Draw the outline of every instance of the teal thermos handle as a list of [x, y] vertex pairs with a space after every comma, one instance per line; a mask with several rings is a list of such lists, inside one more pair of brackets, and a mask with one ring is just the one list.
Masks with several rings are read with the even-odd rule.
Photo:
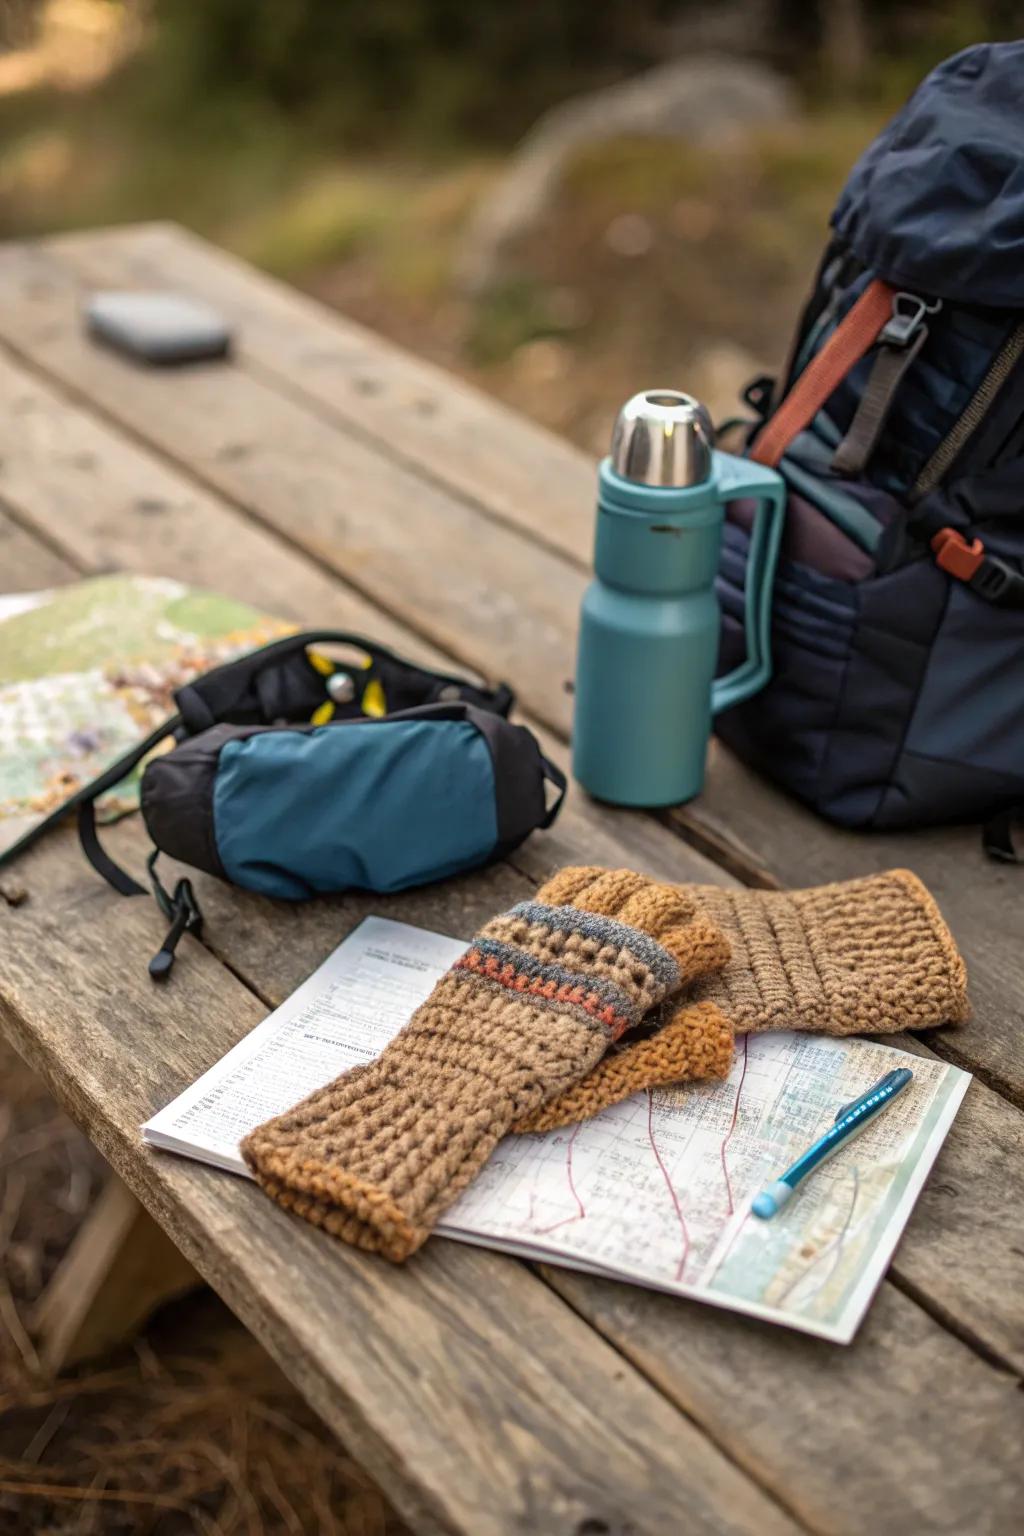
[[757, 499], [759, 503], [750, 537], [745, 579], [745, 626], [746, 658], [734, 670], [712, 683], [712, 715], [741, 702], [763, 687], [771, 676], [771, 623], [773, 588], [784, 523], [786, 495], [784, 482], [776, 471], [748, 460], [721, 454], [719, 488], [724, 504], [746, 498]]

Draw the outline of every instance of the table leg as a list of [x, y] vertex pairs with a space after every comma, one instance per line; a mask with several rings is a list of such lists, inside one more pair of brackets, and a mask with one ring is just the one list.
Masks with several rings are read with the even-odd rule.
[[112, 1175], [33, 1311], [30, 1326], [43, 1367], [51, 1375], [82, 1360], [101, 1353], [132, 1337], [157, 1306], [203, 1283], [193, 1268], [116, 1175]]

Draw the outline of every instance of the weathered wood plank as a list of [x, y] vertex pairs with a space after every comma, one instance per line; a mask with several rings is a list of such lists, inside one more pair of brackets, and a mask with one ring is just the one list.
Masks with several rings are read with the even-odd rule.
[[192, 474], [245, 510], [448, 653], [495, 676], [514, 667], [524, 705], [551, 727], [565, 731], [571, 711], [565, 684], [572, 671], [574, 615], [586, 580], [582, 570], [535, 544], [328, 422], [241, 367], [220, 363], [173, 370], [144, 369], [89, 341], [77, 317], [81, 293], [91, 286], [121, 282], [121, 272], [105, 258], [78, 272], [46, 252], [8, 246], [0, 250], [0, 285], [4, 292], [0, 337], [157, 449], [187, 464]]
[[[268, 445], [254, 480], [252, 465], [210, 462], [209, 375], [182, 379], [173, 432], [165, 422], [169, 381], [144, 376], [88, 346], [73, 329], [74, 284], [139, 280], [138, 259], [149, 281], [175, 282], [174, 234], [165, 231], [136, 259], [133, 232], [80, 236], [49, 248], [62, 254], [51, 266], [37, 254], [15, 251], [0, 256], [0, 283], [13, 292], [0, 317], [0, 332], [74, 387], [94, 393], [106, 409], [159, 446], [196, 456], [204, 479], [246, 502], [315, 553], [331, 554], [324, 542], [326, 526], [335, 526], [334, 567], [346, 565], [337, 555], [352, 531], [337, 527], [338, 508], [321, 507], [321, 523], [294, 524], [289, 486], [328, 427], [322, 419], [283, 442], [271, 416], [249, 418], [267, 420]], [[1024, 1101], [1024, 945], [1006, 943], [995, 956], [992, 936], [999, 933], [1000, 883], [990, 865], [980, 869], [968, 893], [963, 881], [943, 879], [942, 859], [932, 868], [928, 837], [901, 836], [882, 841], [842, 835], [798, 811], [722, 753], [718, 756], [704, 797], [686, 812], [687, 823], [703, 846], [717, 847], [721, 825], [746, 825], [752, 866], [770, 863], [770, 841], [788, 856], [767, 873], [782, 884], [805, 883], [850, 874], [874, 863], [911, 865], [936, 887], [972, 966], [977, 1004], [976, 1021], [949, 1043], [956, 1059], [1020, 1103]], [[458, 504], [456, 517], [442, 512], [431, 488], [431, 518], [447, 520], [453, 542], [449, 611], [441, 632], [418, 583], [409, 584], [405, 567], [387, 561], [379, 536], [371, 559], [361, 541], [345, 574], [387, 607], [401, 592], [403, 617], [455, 654], [490, 671], [513, 671], [527, 705], [562, 734], [568, 729], [569, 701], [562, 686], [571, 666], [581, 573], [539, 551], [526, 572], [520, 547], [505, 565], [510, 546], [504, 529], [483, 529], [467, 540], [467, 509]], [[237, 304], [258, 311], [263, 282], [250, 292], [245, 268], [232, 263], [218, 270], [218, 299], [237, 283]], [[246, 413], [267, 410], [264, 377], [242, 384], [233, 378], [231, 400], [246, 399]], [[420, 526], [389, 501], [377, 505], [380, 516], [392, 515], [411, 547], [421, 538]], [[553, 526], [565, 515], [556, 479], [545, 503]], [[492, 574], [497, 574], [502, 624], [486, 612]], [[397, 471], [385, 473], [360, 459], [362, 474], [389, 482]], [[274, 366], [279, 381], [293, 367], [286, 349]], [[199, 261], [202, 246], [187, 240], [182, 261]], [[269, 367], [258, 330], [253, 343], [268, 378]], [[319, 312], [309, 309], [302, 322], [308, 330]], [[467, 605], [460, 601], [465, 581], [474, 596]], [[490, 483], [480, 482], [478, 500], [487, 500]], [[199, 380], [198, 393], [189, 407], [183, 401]], [[295, 421], [292, 399], [282, 406]]]
[[[95, 418], [4, 354], [0, 354], [0, 491], [26, 527], [64, 550], [67, 560], [61, 572], [94, 573], [114, 569], [169, 576], [223, 591], [304, 625], [328, 624], [368, 635], [427, 665], [452, 666], [454, 661], [401, 622], [395, 620], [235, 508]], [[515, 853], [515, 863], [539, 879], [573, 858], [612, 864], [633, 860], [664, 878], [711, 881], [723, 878], [715, 866], [645, 815], [611, 812], [573, 789], [556, 828]], [[565, 746], [540, 727], [544, 748], [557, 761], [566, 762]]]
[[77, 573], [74, 565], [12, 519], [8, 512], [0, 504], [0, 594], [42, 590], [73, 579]]
[[[26, 856], [21, 869], [30, 897], [20, 908], [0, 910], [0, 1016], [16, 1046], [196, 1267], [249, 1325], [312, 1404], [373, 1472], [417, 1531], [489, 1533], [661, 1533], [683, 1527], [696, 1533], [792, 1533], [800, 1528], [525, 1266], [481, 1251], [436, 1241], [402, 1270], [357, 1253], [288, 1217], [249, 1183], [140, 1147], [138, 1124], [216, 1059], [262, 1016], [261, 1003], [200, 945], [189, 944], [186, 984], [154, 989], [143, 964], [160, 924], [150, 902], [120, 900], [101, 888], [78, 856], [70, 833], [57, 832]], [[436, 922], [450, 927], [494, 910], [508, 875], [496, 869], [461, 886], [457, 918], [448, 907], [453, 886], [435, 892]], [[143, 829], [133, 821], [110, 834], [120, 856], [140, 856]]]
[[[1004, 1098], [975, 1079], [952, 1126], [937, 1163], [918, 1200], [912, 1220], [894, 1256], [891, 1271], [898, 1284], [962, 1336], [976, 1342], [1024, 1379], [1024, 1251], [1018, 1226], [1006, 1214], [1020, 1205], [1020, 1178], [1024, 1163], [1024, 1115]], [[923, 1042], [900, 1036], [897, 1042], [907, 1050], [924, 1055], [934, 1055]], [[983, 1183], [987, 1190], [982, 1202], [974, 1204], [972, 1192]]]
[[[18, 512], [21, 528], [6, 522], [10, 569], [20, 568], [32, 584], [47, 568], [42, 555], [49, 556], [54, 580], [68, 579], [69, 572], [96, 574], [116, 569], [155, 573], [200, 583], [218, 572], [218, 588], [302, 624], [312, 620], [339, 627], [387, 629], [387, 618], [281, 539], [133, 443], [58, 396], [45, 382], [1, 355], [0, 368], [0, 498]], [[409, 631], [398, 629], [403, 641], [411, 641]], [[28, 564], [28, 544], [33, 548], [33, 565]]]
[[[788, 1435], [788, 1426], [778, 1413], [776, 1419], [776, 1431], [780, 1439]], [[720, 1384], [722, 1390], [727, 1392], [735, 1390], [735, 1382], [726, 1372], [721, 1379]], [[545, 840], [537, 839], [530, 847], [536, 847], [540, 848], [546, 846]], [[638, 818], [629, 818], [629, 820], [636, 820], [637, 825], [649, 826], [653, 827], [654, 823], [647, 823]], [[868, 1440], [865, 1440], [865, 1455], [870, 1456], [872, 1452], [872, 1447]], [[852, 1519], [855, 1511], [851, 1510], [843, 1512], [842, 1519]], [[436, 915], [431, 920], [434, 926], [442, 926]], [[690, 1308], [679, 1308], [688, 1314], [695, 1310]], [[908, 1370], [908, 1380], [914, 1373]], [[257, 940], [255, 936], [250, 941], [255, 944]], [[380, 628], [378, 624], [376, 632], [380, 634]], [[728, 1326], [732, 1320], [724, 1320]], [[898, 1453], [894, 1452], [894, 1458], [898, 1457]], [[908, 1245], [911, 1237], [908, 1233]], [[701, 1318], [706, 1314], [701, 1313]], [[307, 913], [312, 909], [306, 909]], [[328, 943], [325, 947], [330, 947]]]
[[[975, 1496], [977, 1445], [988, 1440], [988, 1474], [1012, 1483], [1017, 1442], [1004, 1425], [1024, 1431], [1024, 1404], [1003, 1375], [979, 1360], [906, 1299], [886, 1297], [864, 1337], [847, 1350], [796, 1340], [780, 1330], [636, 1291], [620, 1316], [617, 1287], [588, 1278], [572, 1286], [573, 1309], [605, 1330], [721, 1445], [812, 1529], [857, 1536], [864, 1529], [866, 1493], [848, 1467], [871, 1462], [871, 1528], [882, 1532], [933, 1529], [919, 1519], [924, 1492], [962, 1515]], [[198, 1072], [252, 1023], [255, 1009], [234, 994], [227, 1014], [206, 958], [193, 944], [171, 986], [154, 997], [143, 963], [161, 922], [148, 903], [125, 902], [96, 889], [93, 877], [57, 839], [26, 862], [30, 902], [16, 914], [26, 937], [15, 965], [0, 959], [0, 994], [29, 1017], [30, 1045], [43, 1039], [50, 1075], [68, 1073], [65, 1093], [86, 1094], [90, 1134], [150, 1205], [153, 1178], [178, 1161], [144, 1154], [130, 1138], [134, 1123]], [[328, 1278], [336, 1247], [317, 1235], [257, 1222], [248, 1206], [236, 1215], [273, 1246], [267, 1254], [250, 1234], [242, 1251], [272, 1276], [244, 1306], [233, 1287], [240, 1240], [217, 1195], [221, 1186], [234, 1214], [234, 1180], [204, 1172], [201, 1203], [206, 1262], [184, 1241], [185, 1252], [250, 1324], [287, 1370], [298, 1272], [280, 1256], [286, 1247], [301, 1267], [304, 1310], [342, 1303], [349, 1326], [370, 1329], [368, 1310], [350, 1311], [348, 1265], [368, 1266], [382, 1317], [393, 1271], [374, 1261], [344, 1254], [345, 1279]], [[522, 893], [513, 876], [496, 869], [483, 876], [396, 898], [349, 897], [314, 904], [282, 933], [274, 904], [222, 893], [245, 939], [231, 945], [232, 962], [244, 954], [270, 1001], [369, 909], [466, 933], [495, 908]], [[720, 1407], [748, 1389], [739, 1362], [763, 1350], [772, 1370], [757, 1373], [765, 1398], [787, 1388], [762, 1423]], [[444, 1287], [459, 1285], [457, 1311], [467, 1304], [467, 1285], [496, 1285], [494, 1275], [453, 1273], [447, 1244], [437, 1242], [422, 1257], [445, 1266], [431, 1281], [431, 1300], [444, 1309], [453, 1305]], [[140, 861], [141, 829], [133, 823], [107, 833], [114, 852], [133, 866]], [[859, 1389], [865, 1377], [887, 1402], [883, 1436]], [[324, 1384], [303, 1370], [295, 1379], [322, 1411]], [[170, 1204], [156, 1212], [179, 1242], [184, 1213]], [[951, 1371], [960, 1385], [948, 1416], [937, 1385]], [[525, 1306], [502, 1281], [497, 1293], [501, 1308]], [[918, 1413], [922, 1385], [933, 1395], [927, 1425]], [[690, 1355], [701, 1361], [701, 1394], [691, 1384]], [[97, 932], [115, 961], [96, 962]], [[603, 1390], [618, 1412], [618, 1389], [606, 1380]], [[992, 1532], [1011, 1529], [999, 1505]], [[339, 1367], [330, 1349], [323, 1366], [335, 1380]], [[801, 1463], [816, 1468], [806, 1490], [800, 1477]], [[222, 912], [209, 911], [210, 930], [220, 933]], [[184, 1175], [193, 1207], [199, 1199], [193, 1177]], [[495, 1431], [485, 1416], [476, 1440]], [[84, 1012], [86, 1024], [78, 1036], [72, 1020]], [[72, 986], [55, 976], [48, 952]], [[110, 1115], [124, 1124], [113, 1141]], [[428, 1319], [432, 1339], [438, 1339], [437, 1316]], [[835, 1446], [845, 1446], [845, 1460], [834, 1463]], [[37, 916], [44, 901], [55, 917]], [[350, 1348], [347, 1328], [337, 1348]], [[204, 881], [204, 900], [217, 887]], [[359, 1272], [360, 1295], [370, 1282]], [[445, 1429], [459, 1434], [457, 1417]]]
[[[812, 1529], [861, 1536], [866, 1532], [947, 1533], [951, 1536], [1006, 1536], [1019, 1529], [1021, 1495], [1019, 1393], [1013, 1379], [988, 1370], [957, 1340], [934, 1336], [922, 1314], [890, 1287], [882, 1287], [855, 1347], [847, 1351], [718, 1314], [704, 1316], [689, 1308], [681, 1317], [668, 1298], [643, 1294], [630, 1287], [609, 1284], [587, 1298], [588, 1307], [630, 1360], [637, 1362], [686, 1411], [697, 1418]], [[913, 1468], [891, 1462], [884, 1447], [903, 1441], [908, 1429], [916, 1440]], [[581, 1293], [580, 1278], [565, 1270], [548, 1276], [561, 1294], [574, 1302]], [[959, 1429], [949, 1437], [931, 1415], [937, 1402]], [[853, 1402], [856, 1424], [851, 1435], [845, 1405]], [[723, 1374], [735, 1380], [735, 1390], [722, 1392]], [[779, 1414], [785, 1414], [787, 1434], [779, 1435]]]
[[133, 287], [163, 286], [172, 272], [174, 288], [219, 307], [236, 329], [238, 357], [294, 390], [298, 397], [389, 449], [391, 455], [481, 507], [488, 515], [525, 530], [578, 564], [588, 562], [592, 540], [593, 467], [589, 457], [555, 435], [363, 327], [173, 224], [154, 224], [62, 236], [48, 243], [56, 252], [106, 261]]
[[[114, 553], [120, 566], [206, 582], [247, 597], [256, 578], [266, 606], [310, 620], [326, 601], [335, 622], [353, 624], [429, 661], [437, 659], [421, 641], [353, 595], [342, 592], [307, 559], [291, 549], [276, 549], [271, 535], [133, 445], [12, 363], [0, 359], [0, 456], [5, 462], [5, 491], [23, 519], [52, 537], [60, 534], [74, 557], [86, 565]], [[1002, 1215], [1020, 1167], [1019, 1119], [973, 1089], [897, 1260], [896, 1274], [965, 1334], [975, 1332], [986, 1348], [1020, 1364], [1024, 1352], [1013, 1286], [1020, 1260]], [[203, 899], [212, 914], [208, 941], [264, 995], [279, 1001], [338, 941], [328, 918], [324, 927], [319, 907], [257, 906], [211, 881]], [[723, 877], [648, 816], [605, 811], [574, 791], [556, 829], [517, 850], [511, 862], [536, 881], [564, 862], [632, 863], [667, 878], [718, 879]], [[176, 536], [156, 546], [149, 541], [149, 515], [134, 510], [150, 491], [174, 507]], [[282, 971], [268, 982], [261, 955], [277, 954]], [[982, 1242], [991, 1258], [979, 1274], [971, 1258]], [[432, 927], [429, 891], [416, 920]], [[986, 1166], [985, 1178], [973, 1178], [970, 1171], [979, 1159]], [[951, 1246], [957, 1249], [958, 1263], [947, 1262]], [[565, 758], [549, 739], [547, 749]]]

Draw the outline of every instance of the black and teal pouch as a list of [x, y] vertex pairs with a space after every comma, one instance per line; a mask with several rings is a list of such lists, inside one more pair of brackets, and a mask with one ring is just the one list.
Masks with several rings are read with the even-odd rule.
[[[149, 969], [156, 979], [167, 975], [182, 933], [198, 933], [203, 920], [191, 883], [184, 877], [170, 893], [156, 874], [159, 853], [263, 895], [294, 900], [351, 889], [389, 893], [439, 880], [501, 858], [536, 829], [550, 827], [564, 798], [566, 778], [543, 754], [530, 730], [507, 719], [514, 697], [504, 684], [492, 689], [457, 676], [421, 669], [363, 638], [332, 630], [296, 634], [208, 672], [174, 694], [179, 713], [76, 797], [83, 850], [99, 873], [124, 895], [144, 894], [144, 887], [112, 860], [98, 839], [94, 801], [147, 757], [141, 784], [141, 810], [155, 849], [149, 860], [150, 886], [170, 924], [168, 936]], [[335, 663], [319, 647], [354, 650], [359, 660]], [[175, 740], [171, 750], [151, 755], [168, 735]]]

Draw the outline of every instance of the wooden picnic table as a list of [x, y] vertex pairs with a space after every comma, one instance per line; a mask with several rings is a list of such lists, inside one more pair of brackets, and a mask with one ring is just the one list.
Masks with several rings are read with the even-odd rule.
[[[374, 1476], [415, 1531], [491, 1536], [673, 1536], [678, 1533], [988, 1536], [1020, 1529], [1024, 1432], [1024, 1246], [1020, 1218], [1024, 1168], [1024, 874], [985, 861], [974, 828], [867, 837], [832, 830], [717, 750], [702, 799], [667, 816], [609, 812], [574, 791], [557, 826], [483, 873], [393, 898], [351, 896], [293, 907], [199, 880], [208, 934], [160, 991], [145, 972], [164, 923], [153, 904], [117, 898], [80, 857], [73, 829], [58, 830], [0, 876], [0, 1015], [6, 1032], [180, 1252], [223, 1297]], [[905, 864], [920, 872], [937, 896], [968, 958], [976, 1017], [965, 1027], [902, 1043], [950, 1059], [976, 1076], [858, 1339], [848, 1348], [663, 1295], [436, 1239], [402, 1269], [346, 1248], [282, 1212], [249, 1183], [142, 1147], [138, 1128], [291, 991], [369, 910], [462, 936], [565, 862], [629, 864], [666, 878], [799, 885]], [[175, 227], [155, 224], [0, 247], [0, 591], [40, 587], [116, 569], [204, 583], [302, 624], [353, 627], [422, 660], [467, 666], [510, 681], [551, 753], [566, 760], [574, 629], [592, 542], [594, 465], [585, 455], [458, 382]], [[89, 342], [78, 319], [82, 292], [99, 287], [173, 288], [213, 303], [238, 327], [232, 361], [165, 371], [142, 369]], [[136, 817], [109, 834], [113, 855], [141, 868], [145, 840]], [[103, 1219], [119, 1233], [132, 1219], [114, 1199]]]

